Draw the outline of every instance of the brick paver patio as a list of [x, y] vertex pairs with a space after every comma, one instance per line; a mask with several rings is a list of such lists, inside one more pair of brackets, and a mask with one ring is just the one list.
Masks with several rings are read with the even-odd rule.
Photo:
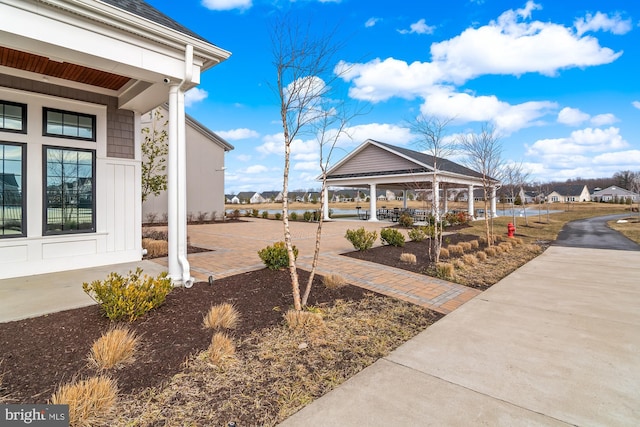
[[[480, 293], [478, 290], [427, 276], [339, 255], [354, 250], [349, 241], [344, 237], [346, 230], [363, 226], [368, 230], [378, 230], [389, 225], [385, 222], [347, 221], [327, 221], [323, 227], [320, 258], [317, 272], [323, 275], [332, 273], [341, 275], [351, 284], [377, 292], [411, 302], [444, 314], [451, 312]], [[195, 253], [188, 256], [193, 276], [198, 280], [207, 280], [209, 276], [221, 278], [265, 267], [256, 252], [261, 249], [283, 239], [283, 227], [280, 221], [249, 218], [243, 218], [243, 222], [211, 225], [189, 225], [188, 234], [192, 245], [214, 250], [210, 252]], [[292, 222], [290, 227], [294, 244], [299, 249], [298, 268], [309, 270], [311, 266], [317, 223]], [[166, 265], [166, 257], [154, 261]]]

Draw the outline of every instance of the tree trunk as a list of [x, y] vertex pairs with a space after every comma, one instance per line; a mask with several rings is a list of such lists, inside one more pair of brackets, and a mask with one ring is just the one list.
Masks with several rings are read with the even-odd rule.
[[306, 306], [311, 290], [319, 258], [320, 251], [321, 235], [324, 217], [324, 205], [329, 201], [325, 199], [326, 181], [323, 170], [323, 178], [320, 199], [321, 212], [320, 213], [318, 222], [318, 226], [316, 230], [316, 236], [314, 252], [311, 269], [305, 290], [301, 302], [301, 306]]

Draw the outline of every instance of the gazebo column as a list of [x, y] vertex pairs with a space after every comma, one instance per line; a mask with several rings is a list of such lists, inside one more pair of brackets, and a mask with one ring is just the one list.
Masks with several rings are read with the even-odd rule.
[[329, 205], [328, 188], [326, 185], [323, 191], [323, 207], [322, 205], [323, 213], [323, 219], [326, 221], [330, 220], [329, 213]]
[[403, 209], [407, 210], [407, 191], [405, 188], [403, 191]]
[[445, 216], [448, 211], [448, 192], [447, 188], [443, 186], [443, 195], [444, 199], [443, 202], [443, 214], [444, 212]]
[[497, 217], [497, 211], [496, 204], [497, 196], [496, 194], [497, 190], [495, 186], [494, 186], [492, 187], [491, 188], [491, 213], [492, 217]]
[[376, 184], [370, 184], [370, 216], [369, 221], [378, 221], [376, 213], [377, 211], [376, 203], [377, 201], [377, 195]]
[[473, 185], [469, 185], [468, 188], [468, 214], [473, 220], [474, 218], [474, 189]]

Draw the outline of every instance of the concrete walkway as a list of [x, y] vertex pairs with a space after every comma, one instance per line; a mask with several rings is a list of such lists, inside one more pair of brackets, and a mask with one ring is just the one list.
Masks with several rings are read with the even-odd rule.
[[286, 420], [280, 426], [476, 426], [635, 426], [640, 425], [640, 252], [554, 246], [480, 295], [437, 322], [425, 331]]
[[[352, 284], [380, 293], [408, 301], [445, 314], [449, 313], [479, 294], [477, 290], [423, 275], [400, 270], [339, 255], [354, 249], [344, 236], [347, 229], [354, 229], [362, 226], [371, 231], [388, 226], [387, 222], [370, 223], [365, 221], [332, 221], [324, 224], [322, 235], [321, 256], [317, 272], [323, 274], [335, 273], [343, 276]], [[10, 279], [0, 280], [0, 322], [11, 321], [84, 306], [95, 303], [82, 290], [82, 283], [105, 278], [111, 270], [123, 274], [140, 266], [146, 274], [156, 275], [167, 268], [167, 258], [161, 258], [137, 263], [121, 264], [88, 269]], [[200, 281], [206, 281], [210, 275], [217, 279], [265, 267], [258, 255], [259, 250], [284, 238], [282, 222], [262, 219], [244, 218], [242, 223], [192, 225], [188, 227], [188, 234], [192, 245], [213, 250], [209, 252], [194, 253], [188, 256], [193, 276]], [[310, 269], [317, 225], [312, 223], [292, 222], [291, 229], [294, 242], [300, 252], [297, 265], [303, 269]]]

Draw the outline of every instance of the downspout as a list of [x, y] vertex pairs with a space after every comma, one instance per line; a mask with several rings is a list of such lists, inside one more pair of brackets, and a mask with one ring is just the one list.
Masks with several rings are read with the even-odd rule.
[[178, 105], [177, 112], [178, 118], [177, 122], [178, 138], [178, 176], [179, 184], [178, 189], [179, 193], [178, 206], [178, 219], [179, 223], [178, 232], [179, 245], [178, 252], [178, 261], [181, 267], [183, 284], [186, 288], [190, 288], [194, 282], [194, 278], [190, 276], [190, 266], [186, 256], [187, 248], [187, 235], [186, 212], [187, 195], [186, 174], [186, 140], [185, 117], [184, 94], [184, 86], [191, 83], [193, 75], [193, 45], [186, 45], [185, 54], [185, 73], [184, 78], [178, 86]]
[[[168, 189], [168, 199], [169, 221], [168, 234], [170, 244], [169, 273], [172, 280], [179, 281], [189, 289], [195, 280], [190, 276], [190, 266], [186, 256], [187, 229], [186, 224], [186, 155], [184, 97], [184, 86], [191, 82], [193, 74], [193, 46], [187, 45], [185, 51], [185, 74], [181, 82], [170, 86], [169, 96], [169, 169], [170, 185]], [[175, 252], [175, 257], [170, 252]]]

